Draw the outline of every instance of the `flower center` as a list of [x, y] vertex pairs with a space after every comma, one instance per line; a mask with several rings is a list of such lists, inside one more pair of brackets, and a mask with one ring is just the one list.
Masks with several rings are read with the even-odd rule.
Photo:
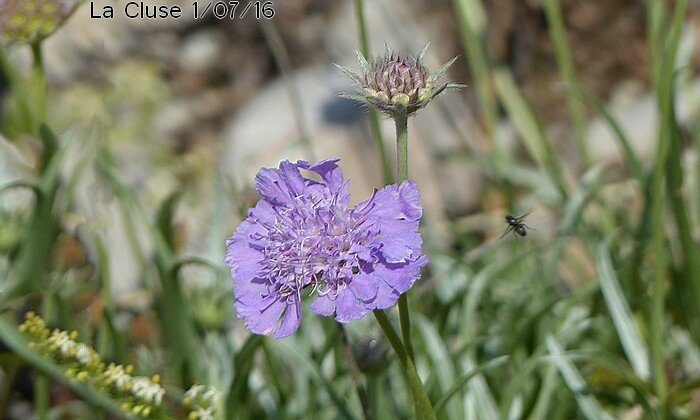
[[371, 232], [369, 224], [364, 218], [358, 217], [336, 202], [336, 200], [318, 199], [309, 195], [295, 197], [294, 207], [277, 208], [278, 215], [273, 223], [263, 224], [268, 233], [253, 239], [263, 246], [262, 251], [264, 256], [265, 272], [268, 282], [267, 296], [275, 296], [288, 302], [299, 299], [302, 290], [311, 286], [311, 293], [316, 292], [320, 295], [328, 295], [333, 299], [346, 287], [349, 279], [360, 272], [361, 257], [368, 248]]

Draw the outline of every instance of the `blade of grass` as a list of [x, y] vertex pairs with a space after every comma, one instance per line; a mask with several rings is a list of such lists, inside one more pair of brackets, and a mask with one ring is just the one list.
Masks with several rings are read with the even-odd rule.
[[598, 245], [596, 256], [599, 274], [600, 287], [623, 348], [637, 376], [645, 380], [649, 379], [650, 371], [648, 350], [634, 321], [631, 312], [620, 287], [611, 262], [607, 241]]
[[453, 5], [467, 56], [471, 74], [474, 80], [474, 86], [476, 87], [479, 104], [479, 108], [487, 134], [492, 143], [492, 147], [497, 156], [500, 154], [495, 133], [498, 120], [497, 100], [493, 90], [486, 44], [487, 40], [487, 25], [486, 14], [479, 1], [469, 0], [453, 0]]
[[684, 184], [683, 162], [684, 156], [682, 134], [675, 117], [674, 99], [672, 98], [670, 117], [670, 143], [668, 147], [668, 160], [666, 174], [666, 186], [671, 205], [670, 207], [675, 220], [677, 234], [680, 241], [683, 258], [683, 267], [678, 278], [680, 288], [687, 291], [680, 294], [686, 314], [689, 326], [696, 336], [700, 337], [700, 306], [696, 303], [700, 302], [700, 245], [694, 240], [692, 227], [685, 198], [685, 194], [688, 189]]
[[[477, 373], [472, 379], [468, 386], [470, 391], [469, 394], [474, 400], [474, 410], [476, 414], [475, 418], [483, 420], [494, 420], [498, 419], [498, 411], [493, 394], [485, 379], [481, 373]], [[477, 368], [470, 356], [461, 361], [463, 371], [471, 371]]]
[[548, 351], [553, 358], [552, 361], [559, 371], [568, 387], [574, 395], [579, 407], [586, 418], [590, 420], [613, 420], [612, 416], [606, 412], [594, 397], [583, 393], [587, 386], [585, 381], [572, 362], [568, 359], [561, 356], [564, 352], [561, 346], [553, 336], [548, 335], [545, 340]]
[[346, 399], [337, 392], [334, 385], [322, 374], [309, 357], [300, 352], [295, 348], [284, 342], [278, 342], [277, 345], [283, 349], [280, 353], [296, 366], [300, 368], [304, 371], [327, 392], [333, 403], [337, 409], [340, 417], [348, 420], [357, 419], [356, 415], [352, 413], [346, 403]]
[[[181, 289], [176, 270], [173, 270], [177, 262], [174, 253], [165, 236], [167, 232], [161, 231], [150, 219], [132, 191], [121, 179], [112, 167], [106, 165], [101, 168], [114, 188], [115, 192], [127, 209], [134, 211], [150, 234], [155, 246], [155, 264], [161, 285], [160, 295], [156, 299], [155, 306], [161, 326], [173, 360], [172, 366], [175, 377], [175, 381], [184, 387], [188, 387], [190, 383], [200, 376], [199, 360], [196, 346], [199, 341], [190, 307], [187, 303]], [[166, 201], [164, 207], [171, 206], [175, 203]], [[169, 212], [163, 209], [158, 213], [165, 214]]]
[[[17, 277], [0, 296], [0, 309], [12, 300], [38, 289], [44, 279], [44, 275], [51, 261], [51, 255], [55, 241], [60, 231], [60, 222], [55, 215], [55, 204], [61, 184], [60, 175], [60, 170], [65, 159], [73, 137], [69, 135], [66, 143], [53, 152], [42, 170], [39, 186], [41, 193], [36, 196], [36, 200], [32, 214], [23, 232], [19, 251], [15, 265], [17, 269]], [[54, 134], [46, 127], [42, 127], [42, 136], [45, 144], [59, 144]]]
[[565, 88], [567, 93], [576, 98], [590, 105], [603, 117], [610, 127], [614, 134], [616, 140], [617, 139], [628, 167], [640, 184], [644, 184], [645, 175], [643, 166], [632, 147], [628, 136], [620, 125], [600, 99], [586, 92], [576, 85], [567, 85]]
[[[657, 63], [652, 66], [658, 70], [655, 76], [658, 104], [660, 111], [660, 124], [655, 164], [652, 179], [652, 244], [655, 259], [654, 268], [654, 275], [651, 287], [650, 308], [650, 344], [654, 387], [656, 395], [660, 400], [663, 407], [666, 403], [667, 386], [664, 369], [664, 335], [665, 283], [667, 257], [665, 246], [664, 219], [663, 210], [664, 178], [668, 156], [668, 150], [672, 137], [673, 88], [675, 59], [678, 47], [682, 25], [687, 7], [687, 0], [679, 0], [676, 4], [674, 17], [668, 33], [667, 43], [659, 43], [657, 30], [649, 34], [652, 47], [651, 59]], [[661, 22], [663, 9], [661, 6], [650, 7], [652, 15], [647, 18], [653, 22]]]
[[248, 382], [253, 365], [253, 361], [256, 351], [260, 347], [264, 337], [259, 335], [251, 335], [246, 341], [238, 352], [234, 355], [234, 378], [225, 399], [226, 415], [227, 418], [235, 418], [240, 415], [239, 411], [242, 406], [250, 410], [248, 399], [249, 390]]
[[[542, 4], [548, 24], [549, 34], [554, 47], [555, 56], [560, 74], [565, 84], [574, 85], [577, 83], [574, 65], [566, 37], [565, 23], [563, 17], [559, 0], [543, 0]], [[581, 104], [567, 95], [566, 100], [573, 125], [575, 136], [578, 142], [582, 160], [585, 168], [591, 164], [591, 159], [587, 144], [586, 130], [587, 126], [585, 111]]]
[[490, 360], [472, 369], [455, 381], [451, 388], [442, 394], [438, 400], [434, 405], [434, 409], [437, 415], [443, 409], [453, 396], [455, 396], [462, 388], [465, 385], [475, 376], [494, 367], [499, 366], [506, 362], [510, 356], [504, 355], [506, 356], [500, 356]]
[[[420, 331], [426, 351], [432, 362], [432, 370], [434, 371], [441, 390], [443, 394], [449, 389], [450, 385], [455, 382], [454, 374], [456, 370], [454, 365], [450, 357], [446, 344], [433, 325], [424, 316], [417, 316], [417, 322], [418, 330]], [[461, 409], [463, 405], [459, 401], [455, 401], [447, 407], [448, 418], [464, 418], [464, 414]]]

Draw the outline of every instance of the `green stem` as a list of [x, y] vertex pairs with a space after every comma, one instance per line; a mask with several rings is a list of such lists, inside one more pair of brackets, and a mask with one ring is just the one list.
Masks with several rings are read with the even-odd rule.
[[35, 383], [35, 393], [34, 391], [36, 415], [39, 420], [44, 420], [48, 419], [48, 415], [50, 404], [50, 387], [49, 378], [40, 372], [37, 376]]
[[[383, 137], [381, 133], [380, 120], [378, 113], [374, 109], [370, 109], [370, 115], [371, 127], [374, 135], [376, 146], [382, 170], [384, 182], [387, 184], [393, 183], [394, 181], [388, 154], [384, 145]], [[360, 37], [362, 54], [369, 59], [371, 55], [369, 44], [369, 39], [367, 27], [365, 22], [363, 0], [355, 0], [355, 10], [358, 22], [358, 29]]]
[[34, 69], [37, 74], [39, 79], [37, 88], [39, 93], [39, 97], [37, 103], [38, 107], [37, 112], [37, 127], [46, 121], [47, 99], [47, 89], [45, 72], [43, 56], [41, 46], [41, 41], [31, 43], [31, 47], [34, 64]]
[[[408, 179], [408, 115], [395, 116], [396, 132], [397, 158], [397, 171], [398, 181], [401, 182]], [[407, 354], [410, 359], [414, 359], [414, 355], [413, 350], [410, 332], [410, 321], [407, 298], [407, 292], [400, 295], [398, 302], [401, 330], [404, 344]]]
[[44, 75], [43, 54], [42, 56], [41, 46], [40, 42], [36, 42], [31, 44], [32, 56], [33, 56], [34, 64], [35, 69], [41, 74]]
[[[663, 211], [664, 177], [669, 149], [669, 144], [672, 140], [674, 126], [672, 126], [674, 68], [681, 30], [687, 6], [687, 0], [679, 0], [676, 5], [675, 15], [671, 27], [667, 49], [661, 49], [665, 46], [657, 42], [656, 49], [652, 51], [652, 59], [657, 58], [657, 79], [655, 85], [660, 113], [660, 126], [655, 165], [652, 177], [652, 209], [653, 225], [652, 240], [655, 257], [654, 275], [651, 287], [650, 308], [650, 349], [652, 365], [654, 391], [663, 408], [667, 404], [668, 386], [666, 381], [664, 367], [664, 320], [666, 263], [667, 259], [665, 241]], [[649, 21], [660, 22], [662, 10], [650, 9]], [[658, 33], [651, 32], [650, 41], [657, 40]]]
[[396, 134], [397, 156], [397, 165], [398, 181], [400, 182], [408, 179], [408, 117], [405, 115], [395, 116]]
[[430, 420], [436, 419], [430, 400], [425, 391], [413, 361], [407, 354], [396, 331], [392, 325], [385, 312], [380, 310], [374, 310], [373, 313], [376, 319], [395, 352], [401, 364], [405, 371], [414, 401], [416, 412], [416, 418]]

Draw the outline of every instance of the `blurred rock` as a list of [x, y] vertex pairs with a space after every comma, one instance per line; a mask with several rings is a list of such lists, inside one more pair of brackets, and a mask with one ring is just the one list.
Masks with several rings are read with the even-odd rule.
[[178, 61], [183, 70], [190, 71], [203, 71], [211, 69], [219, 58], [221, 54], [224, 40], [222, 36], [217, 30], [210, 29], [196, 32], [189, 36], [185, 39], [181, 49]]

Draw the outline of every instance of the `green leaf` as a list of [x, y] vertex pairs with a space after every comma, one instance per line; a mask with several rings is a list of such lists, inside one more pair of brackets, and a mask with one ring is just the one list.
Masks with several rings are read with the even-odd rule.
[[[456, 370], [452, 360], [451, 359], [446, 344], [435, 328], [425, 317], [420, 316], [416, 318], [418, 328], [422, 336], [424, 345], [431, 360], [434, 373], [437, 377], [437, 380], [443, 393], [447, 391], [451, 384], [455, 382], [454, 374]], [[463, 418], [464, 415], [461, 409], [461, 405], [457, 401], [449, 406], [449, 418]]]
[[623, 294], [612, 266], [608, 249], [609, 243], [603, 242], [597, 248], [596, 258], [599, 271], [599, 278], [602, 293], [624, 350], [637, 376], [645, 380], [650, 379], [649, 352], [635, 323], [632, 314]]
[[172, 251], [174, 248], [174, 240], [173, 221], [176, 205], [181, 197], [181, 193], [178, 190], [169, 195], [167, 199], [162, 203], [157, 216], [157, 226], [162, 236]]
[[358, 75], [346, 67], [336, 63], [333, 63], [335, 67], [339, 69], [344, 76], [355, 83], [362, 85], [363, 83], [363, 79]]
[[643, 185], [645, 177], [643, 165], [642, 165], [630, 143], [628, 136], [620, 125], [600, 99], [586, 92], [577, 85], [565, 85], [564, 88], [567, 93], [593, 107], [604, 119], [608, 124], [613, 132], [618, 142], [627, 165], [629, 169], [638, 181]]
[[419, 53], [416, 59], [416, 61], [420, 64], [422, 64], [425, 57], [425, 55], [429, 47], [430, 43], [431, 42], [426, 42], [426, 43]]
[[446, 62], [437, 70], [430, 75], [430, 81], [435, 82], [444, 76], [452, 65], [454, 64], [458, 57], [454, 57]]
[[459, 378], [447, 392], [443, 393], [439, 399], [434, 405], [434, 410], [437, 415], [445, 406], [447, 402], [461, 390], [463, 386], [467, 384], [473, 377], [491, 368], [501, 365], [510, 357], [506, 355], [494, 358], [474, 368]]
[[367, 74], [371, 72], [371, 67], [367, 60], [359, 50], [355, 50], [355, 52], [356, 58], [364, 74]]
[[310, 378], [316, 382], [327, 392], [333, 403], [338, 410], [340, 417], [348, 420], [352, 420], [358, 418], [350, 410], [346, 403], [346, 398], [337, 392], [333, 383], [326, 378], [320, 371], [309, 356], [300, 352], [294, 347], [282, 341], [275, 343], [281, 348], [280, 355], [296, 366], [302, 369]]
[[571, 361], [563, 355], [564, 351], [559, 343], [552, 335], [548, 335], [545, 340], [548, 351], [552, 357], [552, 361], [559, 371], [568, 387], [574, 395], [579, 407], [586, 418], [590, 420], [613, 420], [612, 416], [606, 412], [594, 397], [585, 393], [587, 385], [583, 378]]

